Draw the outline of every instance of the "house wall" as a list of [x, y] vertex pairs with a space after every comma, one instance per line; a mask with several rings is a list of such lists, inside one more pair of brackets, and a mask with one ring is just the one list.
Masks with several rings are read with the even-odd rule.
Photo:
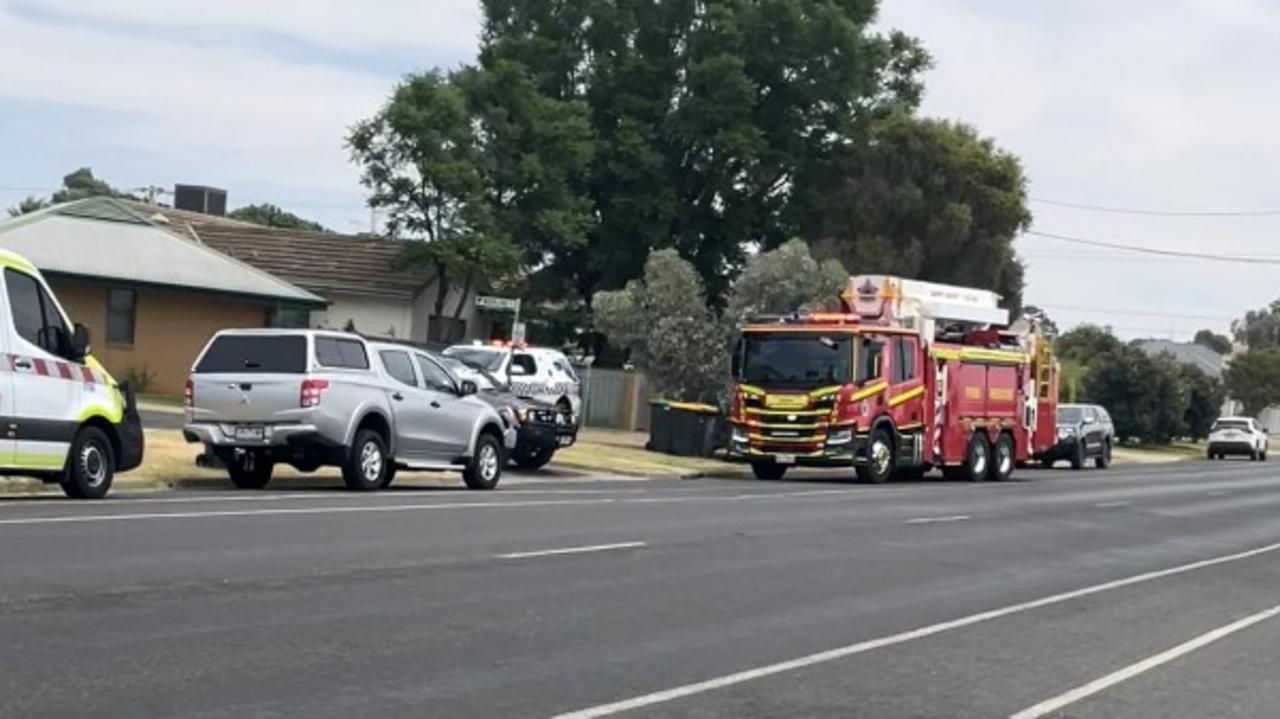
[[130, 345], [106, 343], [107, 293], [110, 285], [54, 279], [49, 284], [73, 322], [82, 323], [89, 329], [93, 353], [119, 381], [130, 371], [147, 373], [154, 376], [148, 392], [180, 395], [191, 366], [211, 335], [222, 329], [240, 327], [263, 327], [267, 319], [267, 309], [264, 305], [206, 294], [131, 288], [136, 290], [134, 343]]
[[[413, 318], [411, 340], [418, 342], [427, 342], [429, 335], [428, 329], [430, 318], [434, 312], [438, 286], [435, 279], [421, 289], [413, 301]], [[465, 340], [480, 339], [488, 339], [491, 333], [492, 321], [490, 316], [479, 312], [475, 306], [475, 297], [479, 288], [473, 286], [458, 318], [466, 322]], [[445, 304], [445, 315], [451, 318], [462, 295], [461, 286], [455, 284], [451, 286]]]
[[359, 297], [334, 293], [324, 293], [324, 298], [331, 303], [327, 309], [311, 312], [311, 327], [316, 328], [344, 330], [350, 321], [358, 332], [370, 336], [402, 339], [411, 338], [415, 320], [414, 314], [415, 304], [406, 300]]

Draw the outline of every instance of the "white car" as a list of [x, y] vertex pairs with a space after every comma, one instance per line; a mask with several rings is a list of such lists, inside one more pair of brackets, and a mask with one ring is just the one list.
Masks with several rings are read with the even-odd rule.
[[581, 410], [581, 382], [567, 357], [557, 349], [473, 344], [452, 346], [442, 352], [447, 356], [453, 357], [471, 366], [482, 368], [509, 385], [512, 393], [521, 398], [535, 400], [554, 406], [567, 415], [570, 423], [577, 425]]
[[1254, 419], [1245, 417], [1225, 417], [1217, 420], [1212, 427], [1209, 436], [1207, 454], [1209, 459], [1221, 459], [1228, 455], [1244, 455], [1255, 461], [1265, 461], [1267, 456], [1268, 440], [1266, 432], [1262, 430]]

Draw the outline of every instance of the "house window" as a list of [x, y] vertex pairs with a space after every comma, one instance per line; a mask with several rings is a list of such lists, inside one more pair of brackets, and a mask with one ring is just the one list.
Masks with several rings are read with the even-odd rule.
[[133, 345], [135, 338], [136, 302], [138, 298], [134, 290], [113, 288], [108, 290], [107, 305], [106, 340], [109, 344], [118, 344]]

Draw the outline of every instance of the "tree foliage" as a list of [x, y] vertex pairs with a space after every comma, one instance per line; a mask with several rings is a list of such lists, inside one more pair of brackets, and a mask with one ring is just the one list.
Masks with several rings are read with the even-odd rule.
[[875, 1], [787, 0], [703, 3], [692, 0], [585, 0], [569, 3], [546, 0], [485, 0], [479, 66], [489, 72], [515, 65], [541, 96], [582, 110], [592, 148], [588, 163], [570, 173], [570, 185], [587, 203], [589, 218], [580, 244], [564, 244], [543, 255], [542, 275], [588, 299], [596, 290], [620, 287], [635, 276], [651, 249], [674, 247], [696, 267], [714, 300], [719, 302], [751, 242], [773, 246], [792, 236], [786, 217], [799, 172], [856, 136], [867, 119], [897, 106], [913, 107], [920, 96], [919, 74], [929, 59], [916, 41], [899, 33], [874, 33]]
[[1096, 356], [1120, 348], [1121, 342], [1107, 329], [1091, 324], [1082, 324], [1056, 338], [1055, 343], [1055, 351], [1058, 357], [1064, 361], [1069, 361], [1088, 366]]
[[317, 231], [326, 231], [325, 227], [316, 222], [304, 219], [273, 204], [265, 203], [244, 206], [230, 212], [226, 215], [230, 218], [267, 227], [289, 229]]
[[1191, 393], [1184, 383], [1181, 367], [1167, 354], [1151, 357], [1138, 348], [1118, 344], [1093, 357], [1084, 380], [1084, 388], [1088, 401], [1105, 406], [1113, 419], [1117, 435], [1122, 440], [1135, 438], [1145, 442], [1165, 443], [1185, 432], [1184, 420]]
[[1185, 433], [1195, 439], [1206, 438], [1214, 422], [1218, 418], [1222, 406], [1226, 398], [1226, 391], [1222, 381], [1206, 374], [1194, 365], [1184, 364], [1180, 367], [1182, 382], [1188, 391], [1187, 405], [1183, 417]]
[[113, 197], [137, 200], [136, 196], [116, 188], [104, 181], [96, 178], [90, 168], [82, 167], [64, 176], [62, 188], [54, 192], [50, 199], [51, 203], [55, 204], [99, 196]]
[[839, 305], [839, 294], [848, 279], [848, 274], [836, 259], [820, 263], [812, 257], [804, 240], [793, 239], [774, 250], [760, 253], [748, 260], [743, 272], [732, 284], [726, 309], [726, 315], [729, 321], [736, 324], [754, 315], [774, 314], [779, 315], [818, 309], [837, 309]]
[[19, 202], [17, 205], [7, 208], [7, 212], [10, 217], [15, 217], [37, 211], [49, 206], [50, 202], [46, 199], [33, 196], [28, 196]]
[[398, 266], [432, 268], [438, 280], [433, 316], [442, 317], [454, 277], [462, 277], [463, 291], [453, 316], [461, 314], [475, 276], [501, 275], [514, 269], [517, 254], [508, 234], [497, 224], [490, 195], [491, 186], [485, 173], [482, 136], [457, 76], [434, 71], [410, 76], [397, 87], [389, 101], [375, 117], [357, 124], [348, 136], [348, 145], [362, 170], [362, 181], [370, 191], [369, 206], [388, 209], [387, 232], [407, 241]]
[[713, 402], [719, 399], [727, 383], [729, 360], [723, 332], [717, 319], [709, 308], [701, 280], [693, 266], [672, 249], [653, 252], [645, 263], [642, 277], [632, 281], [622, 290], [598, 292], [593, 300], [596, 328], [608, 336], [613, 343], [630, 351], [631, 361], [648, 375], [659, 395], [679, 400]]
[[841, 149], [832, 160], [801, 180], [810, 198], [806, 211], [807, 235], [817, 238], [813, 249], [819, 257], [837, 257], [855, 274], [882, 273], [992, 289], [1003, 295], [1005, 305], [1016, 312], [1020, 308], [1024, 268], [1013, 247], [1014, 237], [1030, 225], [1025, 178], [1019, 160], [965, 125], [941, 120], [920, 119], [900, 111], [875, 122], [865, 137]]
[[1231, 353], [1232, 349], [1232, 344], [1230, 338], [1216, 333], [1209, 329], [1202, 329], [1195, 333], [1193, 340], [1194, 344], [1200, 345], [1209, 348], [1221, 355], [1227, 355]]
[[1021, 316], [1026, 319], [1044, 335], [1050, 338], [1058, 337], [1059, 329], [1057, 325], [1043, 308], [1033, 305], [1027, 305], [1022, 308]]
[[1229, 397], [1242, 403], [1246, 414], [1255, 416], [1269, 406], [1280, 404], [1280, 347], [1273, 346], [1256, 349], [1251, 346], [1249, 350], [1234, 357], [1224, 371], [1223, 378]]
[[1280, 347], [1280, 299], [1263, 308], [1248, 311], [1244, 317], [1232, 323], [1232, 332], [1236, 340], [1250, 349], [1264, 349], [1274, 347]]

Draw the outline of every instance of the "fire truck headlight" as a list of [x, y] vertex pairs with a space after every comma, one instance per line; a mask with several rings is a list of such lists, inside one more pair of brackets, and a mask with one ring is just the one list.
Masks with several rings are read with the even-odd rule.
[[845, 428], [833, 431], [828, 435], [827, 442], [828, 445], [837, 445], [848, 444], [852, 439], [852, 428]]
[[735, 427], [732, 433], [732, 441], [736, 444], [745, 444], [749, 441], [746, 432], [739, 428]]

